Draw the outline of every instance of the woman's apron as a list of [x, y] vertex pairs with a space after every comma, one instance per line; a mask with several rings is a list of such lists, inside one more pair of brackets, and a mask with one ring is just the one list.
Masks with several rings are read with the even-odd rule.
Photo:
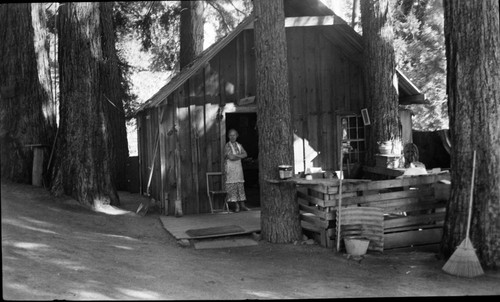
[[[241, 159], [234, 161], [227, 159], [226, 162], [226, 183], [240, 183], [244, 182], [244, 179]], [[236, 155], [240, 154], [242, 148], [240, 144], [236, 142], [237, 148], [239, 150], [236, 150], [231, 142], [229, 142], [230, 147], [233, 154]]]

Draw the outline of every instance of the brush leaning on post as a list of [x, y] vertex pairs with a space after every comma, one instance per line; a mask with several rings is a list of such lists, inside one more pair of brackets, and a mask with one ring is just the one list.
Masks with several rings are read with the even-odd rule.
[[468, 214], [467, 229], [465, 238], [445, 264], [442, 269], [446, 272], [453, 275], [463, 277], [475, 277], [484, 274], [484, 272], [481, 266], [469, 237], [472, 210], [473, 194], [476, 159], [476, 152], [474, 149], [473, 156], [473, 167]]

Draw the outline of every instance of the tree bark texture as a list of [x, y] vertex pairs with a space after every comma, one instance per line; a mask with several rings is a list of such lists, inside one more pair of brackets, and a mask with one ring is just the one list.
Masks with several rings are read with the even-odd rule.
[[123, 101], [126, 97], [126, 93], [122, 83], [124, 79], [115, 45], [115, 32], [113, 26], [113, 22], [111, 17], [113, 13], [113, 2], [102, 2], [100, 6], [102, 37], [103, 65], [101, 63], [101, 84], [104, 88], [103, 95], [107, 102], [105, 107], [110, 123], [110, 134], [109, 138], [112, 162], [113, 172], [112, 174], [115, 185], [118, 190], [127, 190], [127, 177], [126, 170], [129, 154], [127, 136], [125, 115]]
[[291, 242], [301, 239], [302, 231], [299, 219], [299, 207], [296, 198], [296, 191], [294, 186], [290, 184], [271, 184], [265, 180], [279, 179], [278, 166], [284, 164], [293, 165], [293, 134], [291, 124], [291, 110], [289, 98], [287, 54], [284, 20], [283, 0], [256, 0], [254, 4], [255, 14], [255, 42], [257, 86], [257, 124], [259, 132], [259, 168], [261, 207], [261, 233], [264, 239], [270, 242], [277, 243]]
[[498, 0], [444, 1], [445, 19], [445, 34], [447, 65], [447, 86], [451, 139], [451, 192], [448, 204], [441, 250], [444, 256], [449, 257], [465, 237], [471, 182], [473, 150], [476, 150], [476, 175], [474, 183], [473, 204], [470, 237], [479, 259], [483, 266], [493, 268], [499, 266], [500, 260], [500, 51], [500, 12]]
[[60, 78], [60, 125], [55, 164], [53, 191], [58, 195], [62, 193], [71, 196], [84, 205], [90, 208], [94, 208], [102, 204], [118, 205], [119, 201], [112, 178], [112, 156], [110, 123], [106, 107], [109, 102], [105, 97], [107, 90], [106, 84], [103, 80], [106, 63], [101, 39], [102, 29], [100, 3], [96, 2], [84, 3], [72, 3], [61, 4], [58, 24], [59, 42], [58, 54]]
[[365, 0], [361, 2], [361, 16], [363, 35], [364, 54], [363, 59], [365, 94], [371, 121], [368, 131], [367, 142], [367, 165], [374, 165], [374, 155], [378, 153], [377, 142], [400, 138], [398, 106], [398, 89], [394, 48], [393, 44], [394, 36], [392, 24], [392, 16], [393, 4], [391, 0]]
[[43, 167], [46, 167], [56, 129], [55, 106], [51, 97], [51, 91], [49, 71], [48, 49], [45, 12], [42, 3], [11, 3], [0, 5], [0, 71], [0, 129], [1, 151], [1, 176], [14, 181], [26, 183], [31, 183], [32, 175], [33, 150], [26, 145], [39, 144], [46, 146]]
[[192, 61], [195, 57], [203, 51], [204, 35], [204, 18], [203, 20], [204, 5], [203, 1], [181, 1], [180, 35], [180, 68], [181, 70]]

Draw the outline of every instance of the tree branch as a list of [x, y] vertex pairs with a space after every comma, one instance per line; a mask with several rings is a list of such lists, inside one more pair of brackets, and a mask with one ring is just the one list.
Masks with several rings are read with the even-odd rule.
[[221, 18], [223, 24], [227, 32], [231, 32], [231, 28], [228, 24], [224, 15], [223, 10], [220, 6], [219, 4], [212, 0], [213, 1], [206, 1], [208, 5], [209, 5], [217, 11]]
[[228, 1], [235, 10], [239, 13], [245, 16], [246, 14], [235, 6], [232, 0], [228, 0]]

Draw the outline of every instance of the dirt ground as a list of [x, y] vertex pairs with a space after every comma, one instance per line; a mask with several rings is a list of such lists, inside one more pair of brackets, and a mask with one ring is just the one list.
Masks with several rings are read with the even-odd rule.
[[[260, 241], [258, 246], [203, 250], [179, 246], [176, 241], [162, 226], [157, 215], [138, 216], [133, 213], [114, 215], [92, 212], [85, 209], [69, 198], [55, 198], [42, 188], [3, 182], [1, 188], [2, 261], [3, 299], [39, 300], [68, 299], [74, 300], [115, 299], [123, 300], [184, 299], [264, 299], [430, 296], [500, 295], [500, 272], [488, 272], [483, 276], [472, 279], [460, 278], [445, 274], [441, 269], [445, 260], [438, 260], [433, 253], [417, 252], [389, 252], [382, 254], [369, 254], [359, 263], [331, 250], [315, 245], [271, 244]], [[135, 211], [140, 197], [123, 191], [121, 195], [124, 209]]]

